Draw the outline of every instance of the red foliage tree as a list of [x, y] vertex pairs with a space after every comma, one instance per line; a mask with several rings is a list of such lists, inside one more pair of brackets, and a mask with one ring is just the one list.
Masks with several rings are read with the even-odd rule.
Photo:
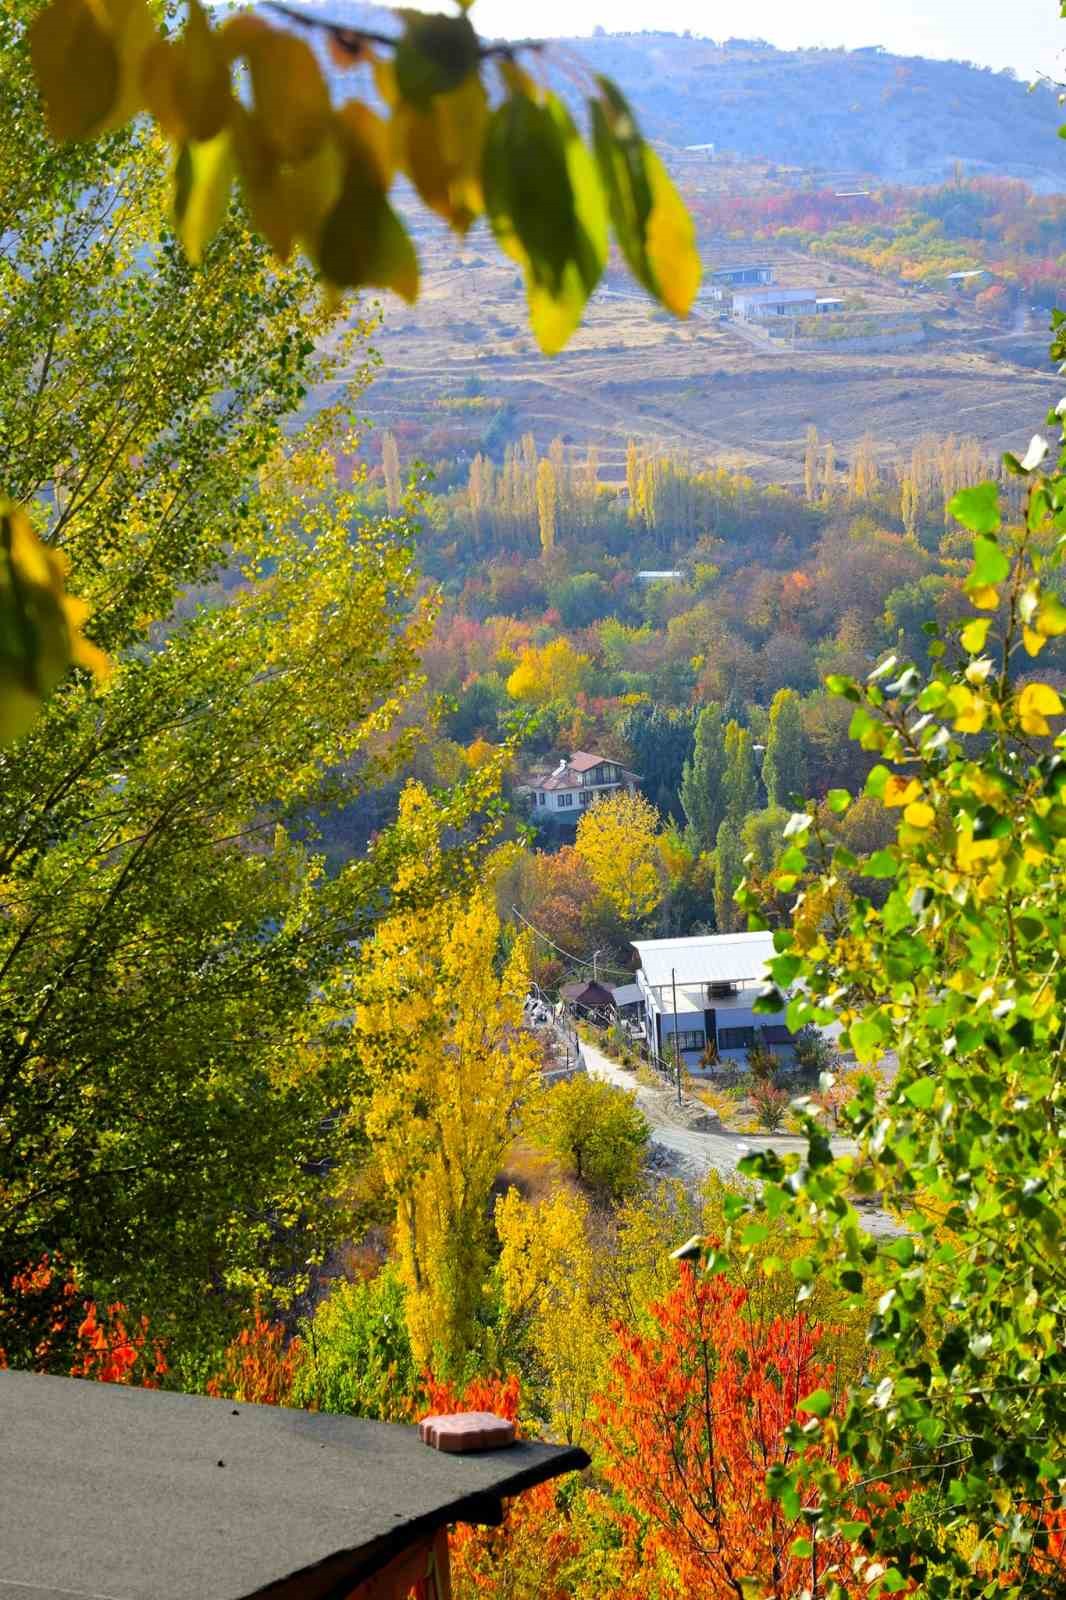
[[206, 1384], [206, 1394], [245, 1402], [285, 1406], [291, 1403], [296, 1372], [304, 1356], [304, 1347], [299, 1339], [288, 1339], [283, 1324], [268, 1322], [257, 1305], [251, 1320], [225, 1349], [222, 1370]]
[[699, 1595], [707, 1600], [740, 1600], [747, 1582], [769, 1600], [780, 1600], [811, 1587], [811, 1579], [845, 1552], [831, 1545], [815, 1545], [816, 1555], [792, 1555], [792, 1545], [811, 1536], [807, 1519], [788, 1515], [766, 1492], [767, 1471], [790, 1456], [785, 1436], [800, 1401], [831, 1383], [831, 1370], [817, 1360], [820, 1331], [801, 1315], [760, 1325], [751, 1314], [747, 1292], [721, 1278], [699, 1278], [685, 1265], [675, 1290], [651, 1309], [654, 1325], [648, 1334], [617, 1328], [618, 1347], [608, 1387], [600, 1402], [597, 1435], [604, 1454], [604, 1473], [619, 1497], [615, 1513], [619, 1534], [634, 1554], [632, 1570], [655, 1575], [651, 1590], [642, 1586], [633, 1593]]
[[120, 1302], [109, 1304], [101, 1321], [95, 1302], [86, 1302], [86, 1314], [78, 1329], [78, 1353], [70, 1370], [72, 1376], [89, 1378], [104, 1382], [156, 1389], [168, 1370], [163, 1342], [149, 1336], [149, 1318], [143, 1315], [134, 1323], [128, 1323], [128, 1309]]
[[[492, 1595], [494, 1600], [524, 1600], [535, 1595], [538, 1600], [562, 1600], [570, 1592], [563, 1581], [566, 1569], [581, 1549], [564, 1508], [559, 1503], [556, 1485], [548, 1482], [524, 1493], [507, 1504], [502, 1524], [497, 1528], [456, 1527], [449, 1539], [455, 1600], [469, 1600], [476, 1595]], [[520, 1415], [521, 1395], [518, 1377], [475, 1379], [462, 1389], [427, 1378], [428, 1415], [485, 1410], [514, 1421], [521, 1433]]]

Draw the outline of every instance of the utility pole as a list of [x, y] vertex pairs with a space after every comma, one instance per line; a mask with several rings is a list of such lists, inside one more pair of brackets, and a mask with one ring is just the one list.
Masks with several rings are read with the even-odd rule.
[[679, 1045], [676, 974], [676, 969], [672, 967], [671, 972], [674, 1030], [673, 1036], [677, 1101], [680, 1107], [682, 1101], [681, 1055]]

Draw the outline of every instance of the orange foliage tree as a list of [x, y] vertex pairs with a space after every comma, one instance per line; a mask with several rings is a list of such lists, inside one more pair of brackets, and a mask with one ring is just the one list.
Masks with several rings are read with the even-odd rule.
[[[533, 1595], [539, 1600], [562, 1600], [573, 1591], [565, 1584], [565, 1572], [581, 1551], [555, 1484], [543, 1483], [507, 1503], [502, 1524], [496, 1528], [456, 1527], [450, 1538], [454, 1600], [472, 1600], [479, 1595], [492, 1595], [494, 1600], [522, 1600]], [[427, 1378], [429, 1415], [485, 1410], [516, 1422], [520, 1434], [521, 1391], [517, 1376], [476, 1378], [463, 1389]]]
[[617, 1329], [618, 1345], [596, 1427], [605, 1477], [615, 1491], [614, 1515], [623, 1542], [631, 1549], [632, 1595], [700, 1595], [705, 1600], [736, 1600], [748, 1589], [774, 1600], [816, 1588], [823, 1572], [845, 1553], [840, 1546], [810, 1542], [811, 1528], [801, 1505], [790, 1512], [766, 1493], [766, 1473], [789, 1457], [786, 1433], [796, 1419], [797, 1405], [811, 1397], [814, 1409], [828, 1408], [832, 1371], [817, 1358], [821, 1330], [800, 1315], [759, 1323], [753, 1315], [746, 1290], [719, 1277], [699, 1277], [685, 1264], [675, 1289], [652, 1307], [650, 1332]]
[[305, 1355], [305, 1348], [299, 1338], [289, 1339], [281, 1322], [269, 1322], [257, 1305], [252, 1318], [225, 1350], [222, 1371], [209, 1380], [205, 1387], [208, 1395], [251, 1403], [291, 1405], [296, 1374]]
[[149, 1336], [149, 1319], [143, 1315], [135, 1321], [130, 1320], [125, 1305], [118, 1301], [108, 1305], [101, 1320], [96, 1302], [86, 1302], [86, 1314], [78, 1329], [78, 1352], [70, 1371], [72, 1376], [147, 1388], [157, 1388], [168, 1370], [163, 1341]]

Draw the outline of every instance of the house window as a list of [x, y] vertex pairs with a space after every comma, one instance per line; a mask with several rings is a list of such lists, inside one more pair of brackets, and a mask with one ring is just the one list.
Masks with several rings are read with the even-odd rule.
[[670, 1033], [665, 1036], [671, 1051], [675, 1048], [673, 1042], [676, 1037], [678, 1049], [682, 1052], [702, 1051], [705, 1047], [705, 1034], [702, 1029], [687, 1031], [679, 1030], [676, 1034]]
[[718, 1029], [718, 1047], [723, 1050], [731, 1050], [750, 1049], [754, 1047], [755, 1039], [755, 1032], [754, 1027], [736, 1027]]
[[567, 808], [574, 806], [574, 797], [572, 793], [562, 793], [558, 795], [557, 805], [561, 808]]
[[546, 804], [547, 795], [543, 792], [538, 792], [536, 795], [536, 802], [538, 806], [542, 806]]

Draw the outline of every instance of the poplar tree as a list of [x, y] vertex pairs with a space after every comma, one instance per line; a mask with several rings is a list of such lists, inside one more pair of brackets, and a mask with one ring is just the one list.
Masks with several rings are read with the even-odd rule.
[[393, 432], [389, 430], [384, 433], [382, 440], [382, 465], [385, 485], [387, 509], [391, 515], [396, 515], [400, 509], [401, 497], [401, 485], [400, 464], [397, 443]]
[[805, 794], [808, 780], [808, 768], [805, 737], [801, 717], [801, 700], [795, 690], [784, 688], [775, 695], [770, 708], [767, 744], [762, 769], [762, 775], [769, 807], [787, 807], [792, 796]]
[[743, 852], [738, 829], [731, 820], [727, 819], [720, 825], [716, 839], [714, 889], [714, 901], [716, 925], [719, 932], [732, 932], [742, 925], [742, 914], [734, 902], [734, 895], [743, 875]]
[[758, 797], [758, 781], [756, 773], [751, 732], [732, 720], [725, 729], [724, 813], [735, 829], [739, 829], [746, 817], [757, 808]]
[[688, 838], [694, 849], [706, 851], [714, 848], [719, 826], [725, 814], [725, 790], [726, 748], [721, 707], [711, 703], [700, 712], [696, 725], [693, 753], [683, 768], [680, 789], [681, 804], [687, 823]]
[[554, 469], [550, 460], [542, 459], [536, 468], [536, 494], [539, 534], [542, 553], [545, 557], [550, 555], [555, 546], [557, 526], [557, 483]]

